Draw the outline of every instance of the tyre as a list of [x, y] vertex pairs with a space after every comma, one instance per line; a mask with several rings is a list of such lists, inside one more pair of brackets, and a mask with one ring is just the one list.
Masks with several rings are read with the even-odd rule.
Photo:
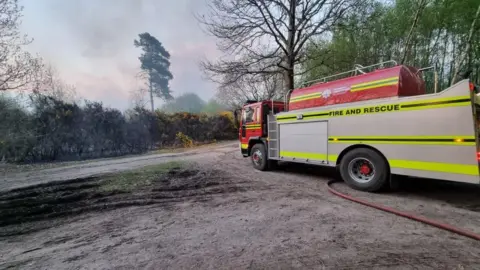
[[251, 160], [254, 168], [261, 171], [265, 171], [268, 170], [268, 163], [266, 149], [264, 144], [262, 143], [257, 143], [252, 147], [251, 152]]
[[388, 184], [389, 172], [388, 162], [379, 154], [373, 150], [366, 148], [357, 148], [345, 154], [340, 163], [339, 170], [341, 177], [348, 185], [354, 189], [364, 191], [373, 192], [378, 191]]

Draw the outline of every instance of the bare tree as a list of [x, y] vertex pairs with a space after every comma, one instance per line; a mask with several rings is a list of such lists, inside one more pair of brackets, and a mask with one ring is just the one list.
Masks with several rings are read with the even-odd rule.
[[415, 15], [405, 43], [404, 53], [401, 62], [401, 64], [405, 63], [406, 60], [411, 48], [411, 42], [414, 31], [416, 28], [418, 24], [419, 19], [423, 10], [424, 10], [428, 3], [427, 0], [419, 0]]
[[260, 100], [277, 99], [281, 98], [281, 92], [279, 90], [284, 88], [284, 82], [281, 74], [278, 73], [274, 74], [262, 74], [255, 76], [248, 75], [242, 77], [230, 84], [221, 86], [218, 93], [218, 100], [232, 108], [236, 108], [242, 105], [247, 100]]
[[145, 108], [145, 106], [148, 102], [148, 100], [146, 100], [146, 95], [149, 91], [150, 92], [147, 88], [141, 88], [134, 90], [130, 91], [129, 96], [130, 101], [131, 103], [131, 107], [136, 108], [136, 107], [141, 108]]
[[23, 51], [23, 47], [31, 42], [27, 37], [20, 34], [18, 29], [20, 23], [21, 13], [23, 8], [18, 4], [18, 0], [0, 0], [0, 91], [12, 90], [25, 88], [29, 84], [35, 81], [35, 75], [42, 68], [41, 59], [34, 57], [27, 52]]
[[332, 28], [358, 0], [231, 0], [227, 1], [213, 0], [210, 4], [208, 13], [197, 17], [201, 24], [205, 26], [206, 31], [218, 39], [217, 47], [227, 56], [217, 61], [203, 61], [201, 66], [209, 78], [218, 83], [224, 88], [234, 85], [247, 78], [257, 81], [258, 76], [279, 74], [283, 75], [286, 89], [293, 89], [294, 81], [295, 67], [305, 61], [305, 45], [314, 38], [327, 34]]
[[66, 83], [60, 78], [60, 74], [58, 72], [52, 65], [47, 65], [36, 73], [36, 77], [35, 84], [34, 89], [33, 87], [34, 92], [40, 92], [43, 94], [65, 102], [73, 102], [77, 101], [77, 95], [75, 86]]
[[454, 67], [454, 71], [452, 72], [453, 76], [452, 75], [451, 85], [455, 84], [459, 73], [460, 67], [463, 63], [469, 54], [470, 52], [473, 40], [474, 33], [476, 29], [478, 30], [476, 27], [477, 20], [479, 19], [480, 15], [480, 4], [477, 9], [476, 13], [471, 25], [467, 39], [464, 51], [460, 53], [460, 55], [457, 60]]

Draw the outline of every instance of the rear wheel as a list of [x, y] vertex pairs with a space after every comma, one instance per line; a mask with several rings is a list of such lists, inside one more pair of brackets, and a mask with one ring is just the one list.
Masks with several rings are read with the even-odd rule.
[[270, 163], [267, 156], [265, 145], [262, 143], [257, 143], [252, 147], [251, 152], [251, 160], [253, 165], [255, 169], [262, 171], [265, 171], [269, 169], [269, 168]]
[[342, 179], [351, 187], [358, 190], [373, 192], [382, 189], [388, 182], [389, 173], [387, 161], [376, 152], [367, 148], [358, 148], [349, 152], [342, 158], [339, 169]]

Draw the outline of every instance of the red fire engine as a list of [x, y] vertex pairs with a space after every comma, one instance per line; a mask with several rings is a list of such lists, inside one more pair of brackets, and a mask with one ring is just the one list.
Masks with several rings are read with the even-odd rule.
[[[472, 183], [480, 183], [477, 155], [478, 143], [478, 98], [469, 80], [463, 80], [441, 92], [436, 91], [437, 85], [436, 80], [431, 94], [426, 94], [426, 85], [420, 75], [422, 71], [427, 70], [396, 64], [393, 60], [367, 67], [356, 66], [354, 70], [316, 80], [313, 85], [292, 90], [286, 96], [284, 102], [274, 101], [248, 101], [242, 108], [239, 136], [241, 153], [246, 157], [251, 157], [253, 166], [259, 170], [265, 170], [274, 166], [279, 161], [285, 161], [337, 167], [343, 180], [353, 188], [368, 191], [378, 190], [387, 184], [391, 174], [397, 174]], [[366, 72], [367, 68], [374, 71]]]

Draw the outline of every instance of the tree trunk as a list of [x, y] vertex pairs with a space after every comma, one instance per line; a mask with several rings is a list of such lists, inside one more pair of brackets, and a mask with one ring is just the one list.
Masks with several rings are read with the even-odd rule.
[[293, 90], [294, 88], [294, 78], [293, 69], [289, 69], [284, 72], [285, 87], [287, 91]]
[[149, 80], [149, 89], [150, 95], [151, 109], [153, 113], [154, 111], [154, 105], [153, 94], [152, 83], [150, 79]]
[[[294, 74], [295, 54], [294, 56], [295, 36], [296, 28], [295, 24], [296, 0], [290, 0], [289, 13], [288, 34], [286, 48], [287, 52], [286, 59], [286, 69], [284, 73], [285, 86], [287, 95], [287, 103], [290, 98], [290, 93], [292, 89], [293, 91], [294, 85]], [[288, 110], [288, 106], [286, 109]]]
[[426, 4], [426, 0], [421, 0], [420, 2], [414, 18], [411, 28], [407, 37], [404, 50], [404, 54], [401, 61], [401, 64], [404, 64], [409, 53], [410, 48], [411, 44], [410, 46], [411, 39], [413, 35], [413, 31], [414, 31], [416, 27], [421, 13]]
[[451, 85], [455, 84], [459, 72], [460, 66], [465, 60], [469, 53], [471, 45], [476, 22], [478, 19], [480, 15], [480, 4], [477, 9], [476, 14], [472, 22], [467, 40], [465, 49], [463, 53], [460, 53], [459, 59], [456, 63], [454, 68], [453, 77], [452, 75]]
[[447, 86], [444, 82], [449, 80], [444, 78], [448, 77], [445, 74], [445, 64], [447, 52], [448, 43], [449, 41], [449, 37], [447, 31], [445, 31], [444, 38], [443, 49], [441, 65], [440, 70], [440, 76], [439, 76], [441, 81], [440, 85], [440, 89], [444, 89], [444, 85], [446, 89], [446, 85]]

